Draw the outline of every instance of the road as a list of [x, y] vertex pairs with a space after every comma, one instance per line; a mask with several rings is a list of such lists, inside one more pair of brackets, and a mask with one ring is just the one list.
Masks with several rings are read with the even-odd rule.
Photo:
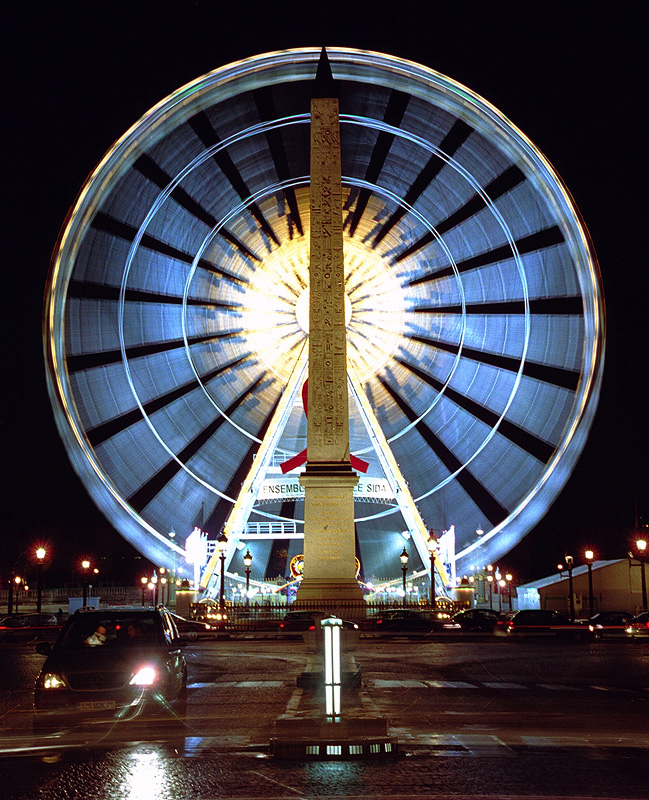
[[297, 685], [297, 678], [314, 667], [303, 642], [269, 639], [236, 639], [196, 644], [186, 648], [190, 682], [188, 719], [184, 740], [168, 741], [163, 730], [155, 742], [121, 742], [108, 747], [85, 736], [34, 740], [31, 731], [31, 685], [42, 660], [30, 646], [0, 646], [0, 673], [3, 677], [0, 775], [2, 800], [30, 800], [34, 798], [131, 798], [139, 800], [174, 798], [387, 798], [394, 800], [409, 798], [629, 798], [647, 800], [649, 791], [649, 648], [646, 643], [606, 642], [592, 644], [502, 641], [491, 637], [455, 638], [451, 641], [362, 638], [356, 651], [347, 657], [362, 671], [362, 687], [343, 694], [343, 712], [360, 703], [365, 713], [385, 717], [401, 748], [398, 759], [374, 762], [284, 762], [269, 757], [268, 744], [279, 715], [309, 715], [315, 698]]

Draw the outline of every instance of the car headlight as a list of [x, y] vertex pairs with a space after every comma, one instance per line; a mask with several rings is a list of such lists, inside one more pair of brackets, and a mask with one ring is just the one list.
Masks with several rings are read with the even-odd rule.
[[57, 689], [66, 688], [66, 684], [59, 674], [47, 672], [43, 674], [39, 680], [40, 686], [44, 689]]
[[139, 669], [134, 675], [130, 681], [130, 685], [145, 686], [151, 686], [156, 682], [157, 676], [156, 670], [151, 666], [146, 666]]

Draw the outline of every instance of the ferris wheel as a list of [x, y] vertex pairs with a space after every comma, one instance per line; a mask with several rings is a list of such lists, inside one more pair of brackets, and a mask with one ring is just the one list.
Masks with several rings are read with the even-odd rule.
[[[45, 340], [47, 379], [57, 424], [74, 467], [97, 505], [123, 536], [151, 561], [178, 570], [183, 540], [197, 525], [215, 536], [229, 520], [237, 542], [256, 540], [255, 569], [270, 577], [301, 551], [302, 500], [281, 482], [279, 466], [306, 448], [306, 420], [299, 396], [308, 350], [309, 99], [320, 50], [307, 48], [261, 55], [220, 68], [177, 90], [142, 117], [109, 150], [85, 184], [67, 220], [53, 257], [46, 301]], [[506, 117], [473, 91], [424, 66], [386, 55], [343, 48], [326, 49], [340, 92], [351, 451], [368, 463], [367, 492], [355, 502], [357, 548], [364, 578], [398, 575], [400, 547], [413, 532], [408, 513], [437, 533], [454, 526], [458, 567], [497, 561], [538, 522], [566, 482], [585, 442], [599, 396], [604, 350], [604, 308], [599, 270], [589, 236], [567, 189], [543, 155]], [[228, 554], [229, 569], [238, 569], [239, 552], [234, 546]], [[426, 564], [421, 532], [414, 531], [421, 564]]]

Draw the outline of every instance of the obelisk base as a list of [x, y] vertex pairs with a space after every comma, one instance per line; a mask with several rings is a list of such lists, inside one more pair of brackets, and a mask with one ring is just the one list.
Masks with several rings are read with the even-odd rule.
[[358, 477], [347, 463], [310, 463], [299, 479], [305, 491], [304, 577], [298, 590], [294, 608], [309, 606], [347, 615], [354, 607], [363, 616], [364, 606], [363, 593], [356, 578], [356, 566], [353, 489], [358, 484]]

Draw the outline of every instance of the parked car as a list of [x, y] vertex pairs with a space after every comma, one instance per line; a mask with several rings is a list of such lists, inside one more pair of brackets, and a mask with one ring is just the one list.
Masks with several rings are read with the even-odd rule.
[[645, 638], [649, 637], [649, 611], [645, 611], [634, 617], [629, 622], [625, 631], [627, 636], [633, 639]]
[[499, 614], [491, 609], [476, 608], [472, 609], [466, 609], [456, 613], [444, 624], [444, 628], [450, 630], [459, 630], [477, 632], [492, 632], [497, 624]]
[[443, 625], [451, 618], [447, 612], [438, 612], [434, 616], [429, 612], [406, 609], [400, 609], [386, 612], [377, 618], [374, 623], [374, 629], [381, 633], [427, 633], [443, 629]]
[[510, 637], [518, 637], [525, 638], [538, 637], [567, 639], [575, 641], [592, 641], [594, 635], [587, 626], [571, 621], [567, 615], [556, 611], [538, 609], [517, 611], [509, 620], [504, 621], [503, 629], [505, 634]]
[[[316, 625], [320, 620], [333, 616], [330, 612], [322, 611], [292, 611], [286, 613], [278, 628], [278, 633], [287, 636], [295, 634], [298, 635], [305, 631], [316, 630]], [[343, 628], [346, 629], [358, 630], [359, 626], [355, 622], [348, 620], [343, 620]]]
[[169, 612], [164, 608], [121, 608], [79, 610], [69, 618], [53, 646], [48, 642], [39, 643], [35, 649], [46, 658], [35, 684], [34, 699], [34, 731], [40, 733], [83, 725], [98, 725], [108, 723], [106, 733], [111, 732], [117, 723], [120, 730], [126, 725], [138, 727], [154, 722], [157, 728], [164, 719], [183, 724], [186, 711], [187, 669], [178, 630]]
[[42, 639], [48, 639], [54, 641], [62, 627], [55, 615], [47, 613], [29, 613], [27, 614], [16, 614], [10, 615], [0, 620], [0, 642], [27, 642]]
[[626, 636], [626, 629], [633, 617], [633, 613], [622, 611], [603, 611], [594, 615], [581, 624], [587, 624], [595, 639]]
[[191, 641], [195, 641], [199, 639], [208, 639], [215, 638], [218, 632], [218, 627], [207, 622], [195, 620], [189, 620], [173, 612], [169, 613], [176, 626], [181, 637]]
[[509, 611], [505, 612], [499, 613], [496, 625], [493, 631], [496, 635], [506, 635], [507, 626], [510, 620], [514, 617], [517, 612], [515, 611]]
[[211, 598], [205, 598], [199, 602], [190, 604], [189, 615], [192, 620], [209, 624], [213, 629], [220, 630], [225, 630], [228, 623], [228, 612], [225, 608], [222, 613], [219, 604]]

